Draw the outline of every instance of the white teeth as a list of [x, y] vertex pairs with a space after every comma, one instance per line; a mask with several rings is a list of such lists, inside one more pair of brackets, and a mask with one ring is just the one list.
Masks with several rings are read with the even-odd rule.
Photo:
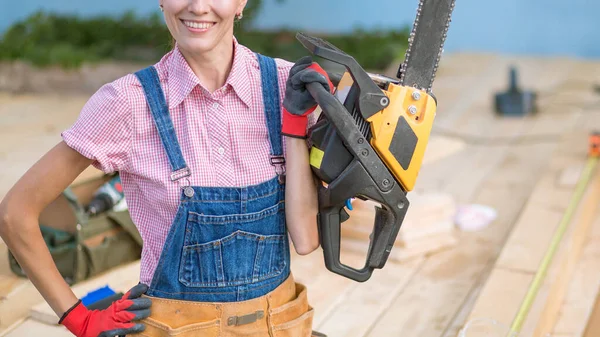
[[185, 25], [191, 28], [200, 29], [206, 29], [210, 28], [213, 24], [214, 23], [201, 22], [203, 23], [188, 21], [183, 21], [184, 25]]

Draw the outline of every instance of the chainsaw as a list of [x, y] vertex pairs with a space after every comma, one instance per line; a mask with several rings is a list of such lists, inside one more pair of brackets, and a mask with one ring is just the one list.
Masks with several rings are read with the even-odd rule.
[[[316, 122], [308, 131], [309, 154], [311, 169], [321, 182], [318, 191], [318, 226], [319, 236], [327, 270], [359, 282], [367, 281], [375, 269], [383, 269], [393, 247], [409, 205], [406, 194], [413, 189], [421, 166], [436, 112], [437, 101], [431, 89], [441, 56], [453, 9], [455, 0], [420, 0], [404, 61], [399, 67], [396, 78], [367, 73], [354, 58], [323, 39], [299, 33], [295, 37], [311, 54], [344, 66], [346, 71], [338, 76], [332, 73], [332, 81], [337, 86], [333, 94], [317, 83], [310, 83], [307, 88], [322, 110]], [[359, 269], [343, 264], [340, 259], [341, 225], [350, 218], [345, 209], [352, 198], [374, 201], [382, 206], [377, 206], [365, 266]]]

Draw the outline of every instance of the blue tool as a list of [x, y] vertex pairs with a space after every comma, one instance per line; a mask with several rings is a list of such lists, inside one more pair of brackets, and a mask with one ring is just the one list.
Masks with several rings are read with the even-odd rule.
[[110, 296], [115, 295], [116, 292], [108, 286], [103, 287], [90, 292], [85, 296], [81, 299], [83, 304], [86, 306], [97, 302]]

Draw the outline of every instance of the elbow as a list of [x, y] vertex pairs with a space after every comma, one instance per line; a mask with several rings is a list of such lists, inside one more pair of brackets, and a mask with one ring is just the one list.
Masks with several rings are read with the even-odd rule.
[[5, 205], [5, 203], [0, 203], [0, 236], [5, 242], [6, 240], [7, 242], [6, 237], [10, 231], [12, 221], [11, 218], [12, 218]]
[[306, 234], [298, 241], [300, 241], [295, 243], [295, 249], [298, 255], [308, 255], [316, 250], [320, 247], [320, 243], [319, 239], [318, 230], [316, 230], [317, 226], [316, 222], [312, 223], [304, 224], [304, 228], [308, 228], [315, 229], [304, 233]]
[[[27, 212], [21, 208], [17, 207], [14, 207], [14, 203], [9, 202], [9, 201], [6, 197], [0, 204], [0, 236], [4, 242], [8, 243], [13, 235], [19, 230], [20, 223], [19, 221], [28, 216]], [[16, 211], [17, 208], [20, 211]]]
[[296, 251], [299, 255], [308, 255], [316, 250], [320, 247], [318, 240], [315, 242], [311, 242], [299, 245], [295, 247]]

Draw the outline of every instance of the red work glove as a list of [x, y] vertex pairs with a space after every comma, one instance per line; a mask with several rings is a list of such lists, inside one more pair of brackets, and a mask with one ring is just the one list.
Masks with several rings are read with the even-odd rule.
[[302, 138], [306, 138], [308, 119], [308, 115], [316, 109], [317, 103], [310, 93], [306, 88], [307, 83], [317, 82], [320, 83], [333, 94], [334, 87], [327, 74], [317, 63], [313, 62], [311, 56], [306, 56], [297, 61], [290, 70], [289, 76], [286, 85], [285, 97], [283, 103], [282, 134], [291, 137]]
[[77, 337], [111, 337], [121, 335], [126, 335], [140, 332], [144, 330], [145, 326], [139, 323], [132, 323], [132, 321], [140, 320], [149, 316], [150, 312], [151, 300], [148, 298], [139, 298], [149, 288], [143, 284], [138, 284], [125, 294], [121, 299], [114, 302], [106, 310], [90, 310], [85, 307], [80, 300], [70, 309], [64, 313], [59, 322]]

